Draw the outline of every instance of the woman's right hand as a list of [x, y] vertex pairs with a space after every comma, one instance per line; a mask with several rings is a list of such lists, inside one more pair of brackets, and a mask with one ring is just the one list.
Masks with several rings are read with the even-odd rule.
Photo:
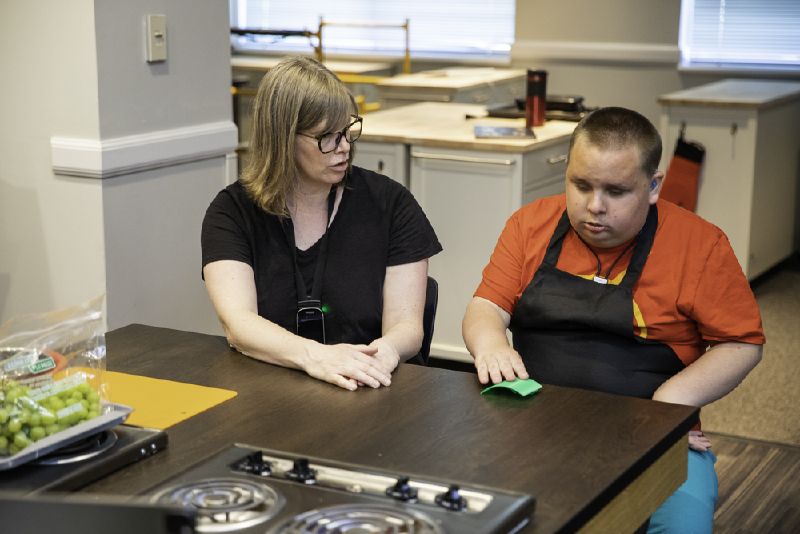
[[302, 365], [303, 370], [308, 374], [313, 377], [352, 391], [357, 389], [360, 384], [375, 388], [391, 385], [391, 376], [382, 369], [374, 356], [377, 352], [377, 348], [364, 345], [338, 344], [332, 345], [323, 345], [315, 342], [309, 345], [306, 351], [306, 358]]

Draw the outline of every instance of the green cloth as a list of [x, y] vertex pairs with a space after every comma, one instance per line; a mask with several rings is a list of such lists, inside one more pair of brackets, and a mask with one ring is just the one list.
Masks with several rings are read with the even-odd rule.
[[543, 387], [539, 383], [532, 379], [517, 379], [512, 381], [504, 381], [490, 386], [481, 391], [481, 395], [488, 393], [486, 392], [509, 390], [519, 395], [524, 397], [532, 395], [539, 391]]

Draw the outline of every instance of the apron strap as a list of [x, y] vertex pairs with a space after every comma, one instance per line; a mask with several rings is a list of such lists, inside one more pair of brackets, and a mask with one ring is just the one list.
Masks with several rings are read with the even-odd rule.
[[636, 238], [636, 244], [633, 251], [632, 256], [623, 279], [620, 284], [620, 286], [631, 290], [640, 277], [652, 247], [657, 227], [658, 219], [658, 213], [656, 205], [651, 205], [644, 225]]
[[[624, 277], [619, 286], [630, 290], [635, 284], [641, 275], [653, 244], [658, 222], [658, 213], [656, 205], [651, 205], [644, 225], [637, 236], [631, 259], [628, 266]], [[564, 236], [571, 228], [566, 209], [565, 209], [550, 240], [542, 263], [551, 267], [555, 268], [562, 249]]]

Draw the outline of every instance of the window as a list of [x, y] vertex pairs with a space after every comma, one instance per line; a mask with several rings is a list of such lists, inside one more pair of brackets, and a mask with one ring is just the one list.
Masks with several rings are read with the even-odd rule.
[[787, 70], [800, 68], [800, 0], [683, 0], [681, 8], [680, 35], [681, 65], [691, 67], [752, 68]]
[[[302, 0], [231, 0], [231, 27], [289, 30], [308, 30], [316, 33], [321, 18], [328, 22], [368, 22], [400, 25], [409, 19], [409, 47], [413, 58], [468, 58], [494, 60], [508, 60], [514, 36], [515, 0], [471, 0], [455, 2], [439, 2], [428, 0]], [[401, 56], [405, 49], [405, 32], [399, 28], [337, 27], [332, 25], [323, 29], [323, 49], [326, 55]], [[282, 52], [311, 52], [311, 41], [304, 37], [258, 36], [233, 36], [233, 46], [240, 50], [260, 50]]]

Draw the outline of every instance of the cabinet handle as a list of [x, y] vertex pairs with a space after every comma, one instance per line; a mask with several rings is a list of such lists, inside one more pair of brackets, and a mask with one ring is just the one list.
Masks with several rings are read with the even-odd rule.
[[463, 156], [457, 156], [445, 154], [437, 154], [412, 151], [411, 156], [412, 158], [423, 159], [440, 160], [461, 162], [485, 164], [509, 166], [514, 165], [516, 161], [508, 159], [502, 160], [498, 159]]
[[548, 164], [554, 165], [559, 163], [566, 162], [568, 157], [565, 153], [561, 155], [548, 157], [546, 161], [547, 161]]

